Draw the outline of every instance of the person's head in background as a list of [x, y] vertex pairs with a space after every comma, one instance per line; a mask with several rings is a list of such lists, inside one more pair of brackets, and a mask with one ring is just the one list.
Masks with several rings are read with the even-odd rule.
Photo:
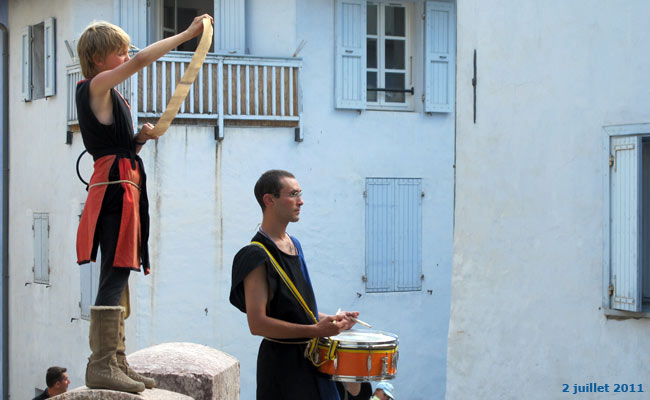
[[373, 394], [373, 400], [377, 399], [378, 400], [395, 400], [394, 391], [393, 385], [390, 383], [385, 381], [381, 381], [377, 386]]
[[46, 375], [46, 382], [48, 389], [48, 393], [50, 397], [52, 397], [66, 392], [70, 383], [67, 373], [67, 369], [62, 367], [54, 366], [48, 368]]

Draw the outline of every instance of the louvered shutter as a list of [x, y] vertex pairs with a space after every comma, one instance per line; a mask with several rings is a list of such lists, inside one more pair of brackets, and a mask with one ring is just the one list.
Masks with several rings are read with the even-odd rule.
[[630, 311], [641, 311], [642, 306], [641, 297], [641, 248], [640, 233], [642, 217], [641, 190], [641, 138], [637, 136], [611, 137], [610, 150], [614, 162], [610, 168], [610, 239], [610, 286], [614, 289], [611, 298], [611, 308]]
[[426, 1], [425, 32], [425, 112], [452, 112], [454, 103], [455, 61], [455, 16], [453, 4], [434, 1]]
[[31, 47], [32, 41], [31, 26], [26, 26], [21, 32], [21, 67], [22, 71], [21, 78], [21, 92], [22, 98], [26, 101], [30, 101], [32, 97], [31, 82], [32, 82], [31, 75], [32, 67], [31, 69], [32, 57]]
[[90, 319], [90, 308], [93, 302], [92, 295], [92, 270], [91, 266], [87, 265], [81, 265], [80, 268], [80, 308], [81, 308], [80, 312], [81, 318]]
[[408, 291], [421, 289], [421, 232], [422, 228], [421, 217], [421, 178], [367, 178], [366, 183], [366, 292]]
[[366, 0], [336, 0], [336, 64], [335, 89], [336, 107], [344, 109], [365, 109], [367, 96], [366, 89]]
[[245, 34], [246, 23], [245, 12], [245, 0], [217, 0], [217, 6], [215, 7], [217, 11], [215, 22], [215, 32], [217, 35], [217, 45], [216, 51], [232, 54], [245, 54], [246, 39]]
[[394, 272], [393, 263], [393, 250], [394, 202], [394, 186], [390, 179], [370, 178], [366, 182], [366, 291], [371, 292], [389, 291], [393, 289]]
[[421, 204], [422, 199], [421, 183], [420, 179], [397, 179], [395, 195], [395, 215], [394, 238], [396, 277], [397, 289], [401, 291], [421, 289]]
[[47, 213], [34, 213], [33, 220], [34, 246], [34, 282], [45, 284], [49, 283], [49, 218]]
[[55, 95], [56, 91], [56, 23], [55, 18], [47, 18], [44, 23], [44, 76], [45, 81], [44, 94], [46, 97]]
[[119, 26], [130, 36], [131, 44], [141, 49], [147, 46], [147, 0], [116, 0], [118, 17], [116, 18], [119, 22]]

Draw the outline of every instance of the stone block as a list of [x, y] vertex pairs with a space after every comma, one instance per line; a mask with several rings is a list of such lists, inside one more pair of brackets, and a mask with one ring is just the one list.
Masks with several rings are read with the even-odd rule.
[[50, 398], [56, 400], [118, 400], [191, 400], [192, 397], [182, 394], [157, 388], [151, 389], [147, 389], [143, 392], [136, 394], [122, 392], [109, 390], [97, 389], [90, 389], [84, 386]]
[[126, 356], [132, 368], [142, 375], [154, 378], [157, 383], [157, 388], [164, 389], [184, 394], [200, 400], [238, 400], [240, 391], [240, 367], [237, 359], [225, 353], [207, 346], [191, 343], [178, 342], [174, 343], [165, 343], [143, 349]]

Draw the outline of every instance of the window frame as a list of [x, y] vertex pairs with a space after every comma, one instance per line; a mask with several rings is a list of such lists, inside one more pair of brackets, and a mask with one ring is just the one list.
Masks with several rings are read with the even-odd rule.
[[[402, 38], [385, 35], [385, 10], [387, 6], [399, 6], [405, 9], [404, 63], [405, 89], [414, 87], [413, 76], [413, 63], [414, 53], [412, 45], [414, 36], [413, 25], [415, 8], [412, 2], [400, 0], [368, 0], [366, 3], [366, 10], [371, 5], [377, 5], [377, 34], [373, 35], [376, 40], [377, 46], [377, 66], [374, 71], [369, 71], [368, 65], [368, 52], [367, 41], [372, 37], [367, 31], [365, 35], [366, 51], [366, 64], [364, 68], [364, 72], [367, 77], [368, 72], [376, 72], [377, 76], [377, 87], [386, 88], [385, 78], [386, 74], [394, 71], [385, 69], [385, 44], [386, 40], [400, 40]], [[404, 93], [405, 98], [405, 102], [401, 103], [385, 102], [386, 92], [377, 91], [377, 102], [370, 101], [366, 94], [366, 110], [414, 111], [414, 100], [415, 94]], [[366, 92], [368, 92], [368, 82], [366, 77]], [[368, 12], [366, 11], [366, 25], [368, 22]]]
[[[612, 187], [612, 171], [616, 164], [618, 155], [612, 147], [613, 140], [629, 137], [643, 146], [635, 150], [641, 154], [635, 154], [638, 160], [636, 174], [643, 174], [644, 166], [644, 146], [650, 146], [650, 127], [650, 123], [603, 126], [603, 152], [606, 163], [603, 178], [603, 238], [602, 281], [602, 308], [605, 315], [609, 318], [650, 318], [650, 302], [643, 302], [643, 294], [644, 286], [650, 286], [650, 250], [646, 254], [641, 253], [642, 243], [650, 238], [643, 240], [644, 232], [648, 236], [650, 221], [650, 207], [646, 207], [648, 212], [644, 213], [641, 205], [637, 204], [636, 221], [638, 225], [635, 240], [637, 241], [636, 260], [635, 265], [627, 268], [634, 269], [633, 273], [636, 280], [636, 291], [632, 295], [642, 303], [638, 310], [627, 310], [618, 308], [613, 304], [616, 292], [616, 282], [612, 275], [617, 267], [612, 267], [612, 238], [615, 215], [613, 215], [611, 198], [614, 191]], [[637, 177], [634, 193], [635, 200], [642, 204], [644, 198], [650, 194], [650, 184], [644, 187], [642, 175]], [[650, 160], [646, 158], [646, 178], [650, 178]], [[646, 151], [650, 156], [650, 147]]]
[[[236, 54], [246, 54], [246, 0], [211, 0], [213, 9], [208, 12], [214, 16], [214, 25], [213, 42], [210, 49], [210, 53], [231, 55]], [[133, 42], [134, 38], [138, 47], [142, 47], [155, 42], [163, 38], [164, 8], [164, 0], [155, 0], [147, 1], [144, 7], [144, 0], [138, 0], [134, 2], [123, 2], [115, 13], [122, 26], [131, 36]], [[141, 14], [146, 6], [146, 15], [135, 19], [129, 18], [133, 14]], [[146, 19], [147, 23], [145, 27], [140, 23], [142, 19]], [[187, 28], [182, 26], [176, 26], [176, 31]], [[146, 40], [139, 40], [140, 35]], [[177, 9], [180, 2], [176, 2]]]
[[[399, 0], [400, 5], [412, 4], [410, 36], [411, 43], [410, 48], [413, 61], [409, 67], [414, 90], [412, 102], [413, 106], [409, 109], [373, 107], [367, 100], [367, 6], [368, 0], [335, 0], [334, 104], [334, 109], [363, 111], [367, 109], [390, 111], [420, 111], [429, 115], [438, 114], [454, 114], [455, 108], [456, 31], [456, 0], [440, 1], [426, 0], [421, 3], [407, 0]], [[420, 11], [425, 20], [424, 24], [419, 23]], [[421, 95], [423, 104], [421, 109], [418, 100]]]
[[[21, 94], [23, 101], [28, 102], [53, 96], [56, 94], [56, 20], [53, 16], [35, 24], [28, 25], [22, 28], [21, 33]], [[40, 54], [40, 57], [35, 57], [35, 53]], [[34, 37], [36, 33], [39, 37]], [[37, 41], [38, 46], [35, 45]], [[42, 61], [39, 63], [35, 61]]]

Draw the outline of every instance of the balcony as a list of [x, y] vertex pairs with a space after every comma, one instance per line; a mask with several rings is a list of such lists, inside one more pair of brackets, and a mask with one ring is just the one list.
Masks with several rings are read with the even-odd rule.
[[[209, 54], [206, 59], [197, 77], [173, 122], [175, 124], [190, 124], [214, 126], [216, 139], [221, 140], [224, 136], [224, 126], [295, 127], [295, 141], [302, 141], [301, 116], [301, 97], [300, 76], [302, 65], [302, 59], [240, 56], [228, 56]], [[171, 52], [122, 83], [117, 88], [132, 106], [134, 123], [137, 127], [145, 122], [155, 123], [162, 114], [166, 106], [191, 59], [193, 52]], [[68, 130], [79, 131], [74, 97], [77, 82], [83, 79], [79, 63], [67, 66], [67, 114]]]

